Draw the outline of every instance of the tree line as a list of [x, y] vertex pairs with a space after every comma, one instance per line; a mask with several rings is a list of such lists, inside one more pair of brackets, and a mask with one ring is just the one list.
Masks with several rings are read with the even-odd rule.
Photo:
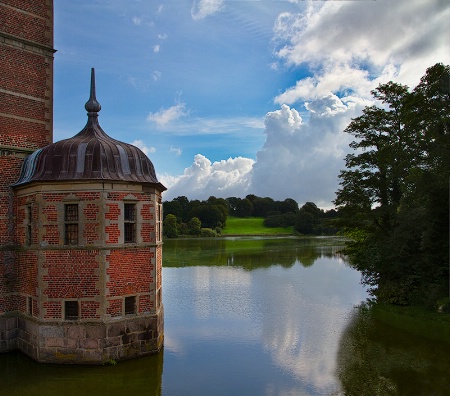
[[350, 146], [354, 151], [345, 158], [347, 168], [340, 173], [340, 188], [336, 194], [335, 204], [340, 214], [340, 224], [352, 239], [347, 248], [353, 266], [362, 272], [364, 283], [369, 286], [374, 297], [379, 301], [396, 304], [422, 304], [441, 310], [450, 310], [449, 298], [449, 188], [450, 154], [450, 66], [437, 64], [429, 68], [414, 89], [391, 81], [380, 85], [370, 93], [381, 104], [366, 107], [361, 116], [353, 119], [344, 131], [355, 137]]
[[190, 200], [184, 196], [180, 196], [172, 200], [163, 202], [164, 220], [164, 236], [172, 238], [182, 235], [203, 236], [214, 236], [221, 233], [222, 229], [226, 226], [227, 216], [232, 216], [244, 218], [249, 217], [264, 217], [264, 225], [268, 227], [291, 227], [297, 233], [312, 235], [330, 235], [336, 233], [337, 229], [333, 222], [339, 216], [335, 210], [325, 211], [319, 208], [313, 202], [308, 202], [300, 208], [294, 199], [288, 198], [282, 201], [277, 201], [268, 197], [261, 197], [251, 194], [243, 198], [233, 197], [225, 198], [217, 198], [213, 196], [204, 201], [196, 200]]

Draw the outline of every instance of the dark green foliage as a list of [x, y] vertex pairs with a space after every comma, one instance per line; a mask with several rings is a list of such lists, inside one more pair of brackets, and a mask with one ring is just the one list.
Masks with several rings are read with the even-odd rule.
[[200, 235], [201, 231], [201, 222], [198, 217], [194, 217], [190, 219], [188, 223], [188, 233], [191, 235]]
[[175, 215], [172, 214], [168, 214], [165, 218], [164, 220], [163, 229], [164, 236], [166, 236], [169, 238], [176, 238], [178, 235], [177, 219]]
[[228, 206], [229, 210], [229, 214], [236, 217], [249, 217], [252, 215], [253, 211], [253, 205], [251, 201], [247, 198], [243, 199], [235, 197], [231, 197], [226, 199]]
[[310, 235], [332, 235], [337, 232], [337, 228], [333, 224], [333, 219], [337, 218], [338, 213], [334, 210], [328, 211], [327, 212], [317, 207], [313, 202], [307, 202], [300, 208], [295, 217], [295, 230], [301, 234]]
[[374, 97], [382, 102], [382, 107], [371, 106], [366, 108], [361, 116], [353, 119], [345, 131], [356, 138], [350, 145], [356, 152], [346, 157], [346, 170], [341, 171], [340, 177], [341, 181], [335, 202], [341, 215], [341, 224], [358, 237], [348, 246], [353, 265], [361, 271], [365, 282], [372, 287], [373, 294], [381, 301], [398, 304], [424, 304], [435, 307], [436, 300], [448, 296], [449, 206], [450, 134], [450, 94], [442, 91], [442, 81], [449, 78], [450, 67], [438, 64], [428, 69], [418, 86], [412, 92], [405, 86], [391, 82], [380, 86], [372, 92]]
[[[224, 199], [211, 196], [205, 201], [194, 200], [190, 201], [184, 196], [178, 197], [171, 201], [163, 203], [165, 216], [172, 215], [177, 218], [177, 235], [203, 235], [202, 228], [212, 229], [216, 235], [220, 234], [225, 226], [228, 215], [239, 217], [264, 217], [264, 226], [275, 228], [295, 227], [300, 213], [297, 202], [290, 198], [280, 201], [276, 201], [268, 197], [262, 198], [251, 194], [244, 198], [231, 197]], [[304, 234], [323, 235], [331, 235], [336, 233], [337, 229], [332, 223], [338, 214], [335, 210], [325, 212], [317, 207], [313, 202], [307, 202], [300, 211], [312, 213], [314, 220], [312, 229], [299, 231]]]
[[296, 216], [295, 213], [291, 212], [281, 213], [276, 213], [269, 216], [265, 219], [264, 220], [264, 225], [267, 227], [289, 227], [294, 225]]

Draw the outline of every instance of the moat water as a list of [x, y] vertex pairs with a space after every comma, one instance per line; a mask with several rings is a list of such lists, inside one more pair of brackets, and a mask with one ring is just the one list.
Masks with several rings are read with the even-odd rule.
[[253, 396], [356, 395], [450, 395], [450, 344], [440, 340], [413, 334], [372, 316], [361, 305], [369, 296], [360, 282], [360, 274], [348, 266], [346, 259], [340, 252], [344, 242], [337, 238], [225, 238], [210, 240], [168, 240], [164, 246], [163, 297], [165, 308], [165, 347], [159, 355], [99, 367], [42, 365], [17, 352], [0, 355], [0, 396], [76, 396], [121, 396], [125, 395], [140, 396], [207, 396], [232, 395]]

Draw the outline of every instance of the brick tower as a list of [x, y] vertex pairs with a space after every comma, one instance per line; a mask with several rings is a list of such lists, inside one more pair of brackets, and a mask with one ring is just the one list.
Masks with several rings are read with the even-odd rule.
[[11, 185], [18, 177], [24, 158], [37, 149], [52, 143], [53, 90], [53, 0], [1, 0], [0, 5], [0, 352], [12, 349], [16, 346], [15, 337], [17, 326], [17, 319], [12, 314], [18, 310], [17, 268], [14, 264], [17, 252], [14, 236], [14, 210]]
[[85, 106], [88, 113], [87, 125], [74, 137], [57, 142], [35, 151], [25, 159], [20, 176], [14, 185], [16, 258], [15, 263], [17, 274], [16, 314], [18, 318], [16, 342], [18, 348], [40, 362], [54, 363], [100, 364], [110, 360], [122, 360], [159, 352], [163, 344], [162, 263], [162, 192], [166, 189], [157, 179], [153, 164], [141, 150], [134, 146], [111, 138], [103, 131], [98, 122], [98, 113], [101, 107], [96, 98], [94, 70], [92, 68], [90, 97]]
[[162, 263], [162, 192], [166, 189], [157, 179], [153, 165], [149, 158], [137, 147], [112, 139], [99, 127], [98, 116], [101, 107], [96, 98], [95, 75], [92, 69], [90, 96], [85, 106], [88, 117], [86, 126], [72, 138], [52, 144], [53, 58], [53, 2], [48, 0], [0, 0], [0, 315], [0, 352], [18, 349], [40, 362], [55, 363], [100, 364], [106, 361], [128, 359], [159, 352], [163, 344]]

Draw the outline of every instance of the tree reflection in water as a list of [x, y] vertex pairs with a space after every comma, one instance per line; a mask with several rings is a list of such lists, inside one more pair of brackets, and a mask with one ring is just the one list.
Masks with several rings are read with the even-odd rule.
[[450, 345], [444, 341], [440, 342], [416, 335], [389, 325], [377, 319], [371, 310], [365, 306], [361, 306], [355, 311], [355, 315], [345, 330], [340, 342], [337, 359], [337, 375], [346, 396], [371, 396], [378, 395], [382, 396], [419, 395], [447, 395], [450, 390]]

